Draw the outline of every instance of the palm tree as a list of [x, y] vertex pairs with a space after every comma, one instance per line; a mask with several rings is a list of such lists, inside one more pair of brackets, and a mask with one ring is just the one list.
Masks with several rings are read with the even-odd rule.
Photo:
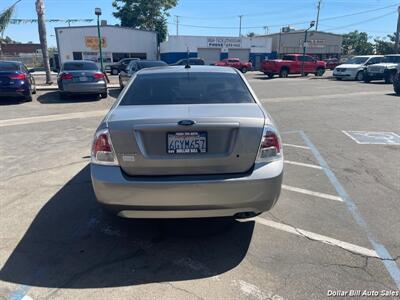
[[35, 7], [36, 5], [36, 10], [38, 17], [38, 28], [39, 36], [42, 52], [43, 58], [43, 62], [46, 73], [46, 84], [52, 84], [51, 77], [48, 50], [47, 43], [46, 30], [44, 12], [45, 10], [44, 5], [44, 1], [42, 0], [36, 0]]
[[14, 4], [0, 12], [0, 34], [2, 39], [3, 37], [3, 35], [6, 28], [8, 24], [9, 24], [15, 8], [16, 4], [22, 0], [19, 0], [14, 3]]

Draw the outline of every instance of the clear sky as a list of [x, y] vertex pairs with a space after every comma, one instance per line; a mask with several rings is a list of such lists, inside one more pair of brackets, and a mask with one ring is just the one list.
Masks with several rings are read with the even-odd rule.
[[[267, 30], [271, 32], [278, 32], [281, 25], [291, 25], [298, 29], [304, 28], [312, 20], [316, 19], [317, 5], [318, 0], [179, 0], [177, 7], [171, 10], [168, 20], [169, 34], [176, 34], [175, 15], [180, 15], [179, 35], [209, 35], [238, 36], [239, 15], [243, 15], [242, 22], [242, 34], [250, 32], [263, 33]], [[367, 32], [371, 37], [384, 36], [395, 31], [397, 22], [397, 10], [396, 5], [400, 4], [400, 0], [322, 0], [319, 30], [341, 33], [358, 30]], [[101, 7], [103, 12], [102, 19], [108, 20], [108, 24], [115, 24], [119, 21], [112, 16], [113, 9], [111, 0], [45, 0], [47, 19], [83, 19], [94, 18], [94, 7]], [[38, 42], [37, 24], [21, 24], [19, 25], [10, 25], [6, 30], [5, 34], [18, 41], [23, 42], [31, 41]], [[17, 6], [14, 18], [36, 18], [35, 5], [35, 0], [22, 0]], [[54, 27], [68, 26], [63, 23], [47, 23], [47, 30], [49, 46], [55, 46]], [[0, 10], [11, 4], [16, 0], [0, 0]], [[348, 16], [352, 14], [369, 10], [369, 12]], [[89, 23], [76, 23], [73, 25], [86, 25]]]

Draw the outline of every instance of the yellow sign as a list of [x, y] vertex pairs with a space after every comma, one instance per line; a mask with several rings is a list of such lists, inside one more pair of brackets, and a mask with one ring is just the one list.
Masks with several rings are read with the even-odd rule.
[[[99, 41], [98, 37], [94, 36], [86, 36], [85, 39], [85, 43], [86, 47], [91, 49], [94, 50], [98, 50], [99, 48]], [[102, 48], [106, 48], [107, 46], [105, 37], [102, 37]]]

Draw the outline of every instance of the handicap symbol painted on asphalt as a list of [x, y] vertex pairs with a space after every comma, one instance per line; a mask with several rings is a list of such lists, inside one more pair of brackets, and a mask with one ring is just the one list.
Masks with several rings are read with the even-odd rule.
[[400, 135], [397, 134], [393, 132], [379, 132], [359, 131], [341, 131], [359, 144], [370, 144], [393, 145], [400, 145]]

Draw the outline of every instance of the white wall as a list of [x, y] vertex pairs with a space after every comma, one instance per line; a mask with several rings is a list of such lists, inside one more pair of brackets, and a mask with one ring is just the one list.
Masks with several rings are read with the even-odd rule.
[[[190, 52], [197, 52], [199, 48], [209, 48], [209, 39], [223, 40], [230, 39], [239, 39], [238, 37], [224, 37], [202, 36], [172, 36], [172, 35], [168, 37], [168, 41], [161, 43], [160, 48], [160, 53], [182, 52], [186, 52], [188, 47]], [[268, 37], [255, 37], [251, 38], [245, 37], [241, 37], [240, 40], [240, 48], [245, 48], [250, 49], [250, 53], [271, 53], [272, 49], [272, 38]], [[228, 52], [228, 48], [237, 48], [235, 47], [227, 47], [223, 46], [221, 52]]]
[[[147, 59], [157, 59], [157, 36], [155, 32], [137, 30], [114, 26], [101, 26], [101, 36], [106, 39], [106, 46], [103, 50], [103, 52], [118, 52], [141, 53], [147, 53]], [[73, 52], [94, 52], [98, 51], [86, 47], [85, 42], [85, 36], [97, 36], [97, 26], [84, 26], [82, 27], [70, 27], [56, 28], [56, 35], [58, 43], [58, 47], [61, 63], [67, 60], [73, 60]]]

